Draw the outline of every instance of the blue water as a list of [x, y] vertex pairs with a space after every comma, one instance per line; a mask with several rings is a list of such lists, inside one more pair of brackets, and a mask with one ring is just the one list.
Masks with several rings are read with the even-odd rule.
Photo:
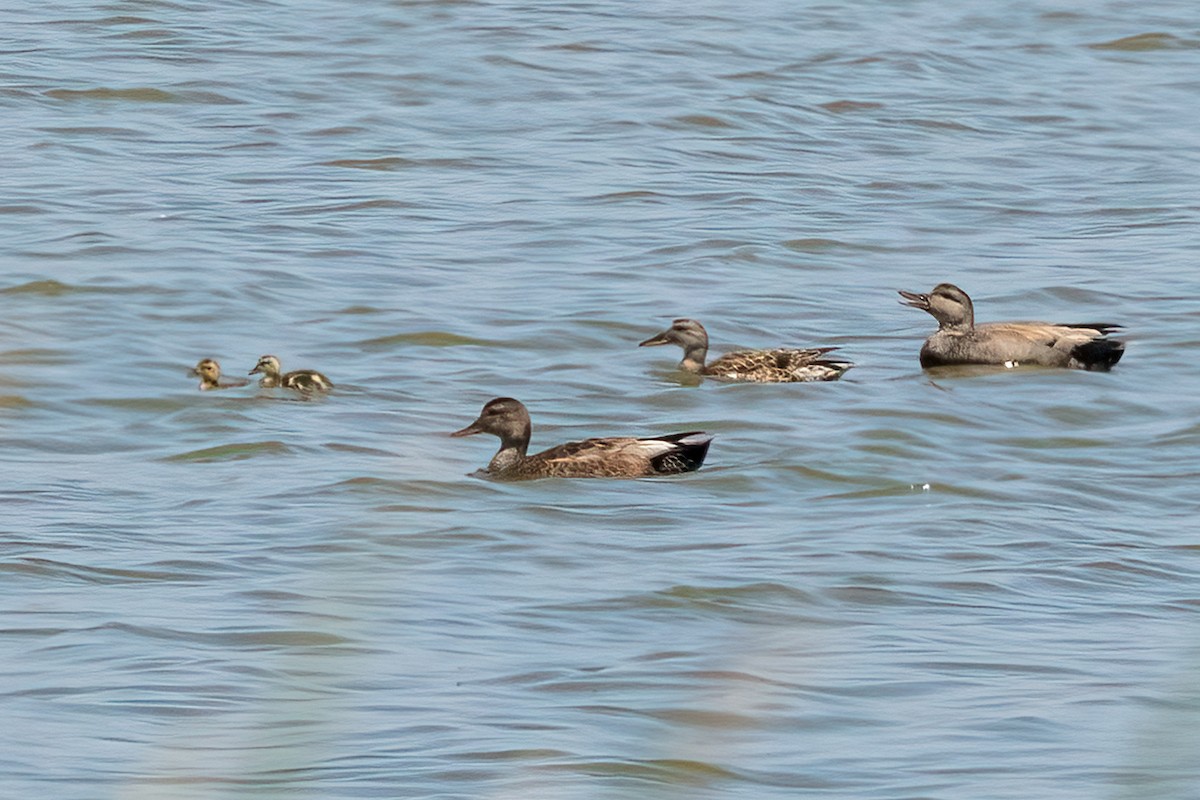
[[[1194, 732], [1200, 719], [1200, 606], [1197, 204], [1200, 29], [1192, 2], [758, 4], [412, 2], [310, 3], [137, 2], [27, 6], [4, 12], [0, 425], [7, 479], [0, 493], [0, 796], [74, 798], [1022, 798], [1181, 798], [1200, 796]], [[916, 355], [934, 320], [897, 302], [896, 289], [924, 291], [948, 279], [975, 297], [977, 318], [1124, 323], [1127, 355], [1110, 374], [1027, 369], [950, 375], [923, 374]], [[499, 395], [519, 397], [532, 411], [535, 449], [588, 436], [702, 429], [717, 435], [703, 470], [674, 479], [497, 483], [468, 477], [493, 455], [495, 440], [448, 438]], [[716, 352], [755, 346], [834, 346], [857, 365], [838, 383], [775, 386], [700, 384], [675, 372], [677, 350], [636, 346], [680, 315], [704, 321]], [[186, 370], [206, 356], [243, 378], [262, 353], [330, 375], [337, 391], [314, 400], [254, 387], [200, 393]]]

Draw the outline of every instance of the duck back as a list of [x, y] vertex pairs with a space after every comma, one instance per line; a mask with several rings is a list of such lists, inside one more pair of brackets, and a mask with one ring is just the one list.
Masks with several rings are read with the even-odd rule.
[[330, 391], [334, 386], [330, 380], [321, 373], [313, 370], [298, 370], [284, 374], [280, 380], [282, 386], [304, 392], [323, 391]]
[[1022, 365], [1106, 371], [1119, 361], [1124, 350], [1124, 342], [1107, 338], [1107, 334], [1119, 330], [1119, 326], [1104, 324], [1060, 324], [1037, 322], [999, 322], [979, 324], [968, 330], [940, 330], [927, 339], [920, 352], [921, 367], [970, 364], [1017, 366]]
[[597, 477], [630, 478], [677, 474], [697, 470], [704, 462], [713, 436], [700, 432], [688, 432], [641, 439], [629, 437], [611, 438], [595, 438], [562, 444], [526, 457], [509, 468], [497, 473], [496, 477], [511, 479], [527, 479], [547, 477]]
[[723, 355], [705, 366], [702, 373], [708, 376], [726, 380], [762, 383], [827, 381], [836, 380], [853, 365], [849, 362], [823, 356], [836, 348], [830, 347], [805, 349], [789, 349], [785, 348], [737, 351]]

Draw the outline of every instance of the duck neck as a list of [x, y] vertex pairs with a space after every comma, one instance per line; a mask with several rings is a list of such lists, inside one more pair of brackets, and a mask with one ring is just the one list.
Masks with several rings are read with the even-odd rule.
[[701, 373], [704, 369], [707, 352], [707, 345], [699, 343], [693, 343], [684, 346], [684, 355], [682, 360], [679, 365], [680, 369], [694, 373]]
[[502, 436], [500, 448], [488, 465], [488, 471], [492, 473], [501, 472], [513, 468], [525, 459], [529, 441], [531, 437], [531, 427], [527, 423], [523, 430], [514, 435]]
[[965, 317], [951, 320], [944, 320], [940, 322], [939, 328], [940, 330], [959, 334], [968, 333], [973, 330], [973, 315], [969, 311]]

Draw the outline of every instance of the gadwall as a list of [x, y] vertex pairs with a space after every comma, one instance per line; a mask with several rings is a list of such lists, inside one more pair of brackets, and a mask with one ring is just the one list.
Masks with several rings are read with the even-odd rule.
[[243, 386], [247, 384], [246, 380], [224, 378], [221, 374], [220, 364], [215, 360], [208, 357], [198, 362], [196, 366], [189, 371], [189, 376], [200, 377], [199, 389], [203, 391]]
[[1105, 337], [1120, 330], [1122, 326], [1106, 323], [1058, 324], [1039, 322], [1001, 322], [974, 324], [973, 302], [963, 290], [949, 283], [940, 283], [928, 294], [899, 291], [903, 304], [926, 311], [939, 322], [939, 329], [923, 343], [920, 353], [920, 363], [924, 368], [948, 365], [973, 364], [1002, 365], [1008, 367], [1030, 365], [1104, 371], [1111, 369], [1121, 358], [1125, 346], [1123, 342]]
[[705, 458], [713, 436], [702, 432], [688, 432], [648, 438], [596, 438], [562, 444], [532, 455], [526, 455], [532, 429], [528, 411], [522, 403], [512, 398], [496, 398], [485, 404], [478, 418], [468, 426], [451, 434], [456, 437], [487, 433], [497, 436], [502, 444], [486, 469], [487, 476], [504, 481], [553, 477], [594, 478], [632, 478], [676, 474], [699, 469]]
[[321, 391], [327, 391], [333, 388], [332, 382], [321, 373], [313, 370], [298, 370], [285, 373], [281, 373], [281, 365], [279, 359], [272, 355], [263, 355], [249, 374], [261, 373], [263, 377], [259, 382], [260, 386], [265, 388], [284, 387], [304, 392]]
[[837, 348], [781, 349], [746, 350], [728, 353], [707, 364], [708, 336], [704, 327], [696, 320], [682, 318], [674, 320], [670, 328], [640, 343], [638, 346], [679, 345], [685, 353], [678, 367], [684, 371], [728, 381], [757, 382], [761, 383], [827, 381], [836, 380], [854, 365], [842, 359], [822, 357]]

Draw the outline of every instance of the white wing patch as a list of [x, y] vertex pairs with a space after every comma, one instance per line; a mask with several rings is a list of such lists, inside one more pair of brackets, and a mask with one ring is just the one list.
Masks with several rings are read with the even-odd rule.
[[635, 444], [637, 451], [642, 455], [649, 459], [661, 454], [677, 449], [678, 444], [662, 440], [654, 439], [637, 440]]

